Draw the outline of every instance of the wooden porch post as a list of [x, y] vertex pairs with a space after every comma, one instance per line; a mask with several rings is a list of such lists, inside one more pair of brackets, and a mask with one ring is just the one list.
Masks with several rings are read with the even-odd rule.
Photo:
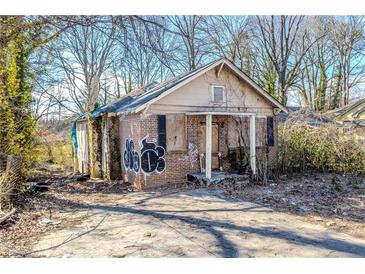
[[252, 172], [252, 176], [253, 174], [255, 176], [257, 172], [256, 171], [256, 133], [255, 122], [256, 118], [255, 115], [251, 115], [250, 118], [250, 164]]
[[212, 114], [207, 114], [206, 117], [206, 165], [205, 163], [206, 170], [205, 168], [206, 173], [206, 177], [207, 179], [211, 179], [211, 169], [212, 145]]

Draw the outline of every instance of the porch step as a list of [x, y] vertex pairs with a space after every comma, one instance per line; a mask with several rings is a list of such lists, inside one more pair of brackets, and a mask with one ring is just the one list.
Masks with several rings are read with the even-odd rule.
[[248, 181], [249, 177], [249, 175], [242, 175], [224, 172], [217, 172], [213, 171], [211, 179], [207, 179], [205, 176], [205, 173], [197, 173], [187, 174], [187, 180], [191, 182], [197, 183], [201, 185], [208, 186], [214, 184], [225, 184], [230, 183], [234, 184], [238, 182]]

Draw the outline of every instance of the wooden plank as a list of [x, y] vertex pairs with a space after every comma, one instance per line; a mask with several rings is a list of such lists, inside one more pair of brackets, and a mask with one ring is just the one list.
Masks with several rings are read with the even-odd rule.
[[167, 114], [166, 117], [167, 151], [186, 151], [187, 149], [186, 134], [186, 116], [183, 114]]
[[76, 132], [78, 144], [77, 158], [78, 160], [78, 168], [79, 172], [84, 173], [88, 173], [89, 169], [89, 156], [88, 131], [88, 127], [86, 122], [78, 122], [77, 125], [77, 130]]
[[206, 178], [209, 179], [211, 178], [211, 168], [212, 168], [211, 164], [211, 160], [212, 144], [212, 116], [213, 115], [210, 114], [206, 115]]
[[256, 175], [256, 118], [255, 116], [251, 116], [250, 119], [250, 163], [253, 176], [254, 175]]

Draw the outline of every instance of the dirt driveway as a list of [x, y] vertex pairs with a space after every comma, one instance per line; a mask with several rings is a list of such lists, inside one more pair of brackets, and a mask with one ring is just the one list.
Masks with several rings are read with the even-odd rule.
[[152, 192], [129, 193], [112, 202], [76, 203], [80, 210], [72, 214], [88, 214], [88, 218], [84, 219], [82, 223], [55, 231], [43, 237], [33, 248], [37, 256], [54, 257], [365, 257], [365, 239], [356, 238], [333, 231], [326, 227], [306, 222], [301, 217], [279, 212], [248, 202], [227, 201], [218, 190], [214, 192], [203, 189], [198, 189], [189, 191], [158, 195]]

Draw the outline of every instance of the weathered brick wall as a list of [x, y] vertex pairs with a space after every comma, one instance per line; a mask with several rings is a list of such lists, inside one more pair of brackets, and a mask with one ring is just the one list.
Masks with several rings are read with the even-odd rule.
[[144, 116], [130, 115], [120, 121], [121, 142], [122, 168], [124, 174], [128, 175], [128, 181], [133, 184], [138, 189], [153, 187], [169, 183], [174, 183], [185, 182], [187, 173], [198, 172], [200, 168], [199, 159], [199, 155], [195, 152], [198, 148], [199, 136], [199, 124], [195, 120], [188, 117], [187, 122], [187, 148], [185, 152], [172, 152], [166, 151], [164, 156], [166, 167], [164, 171], [160, 174], [155, 172], [149, 175], [145, 174], [140, 170], [137, 174], [132, 171], [127, 171], [123, 163], [124, 159], [123, 158], [125, 147], [125, 140], [130, 137], [134, 142], [136, 152], [140, 152], [142, 147], [140, 143], [142, 139], [148, 136], [147, 140], [156, 144], [156, 146], [158, 141], [157, 122], [157, 115], [148, 115]]
[[[120, 119], [120, 147], [122, 171], [128, 181], [133, 184], [136, 189], [144, 189], [171, 183], [185, 182], [187, 173], [200, 172], [199, 150], [200, 130], [200, 126], [205, 123], [205, 116], [187, 116], [186, 122], [187, 138], [187, 144], [186, 151], [174, 152], [166, 151], [164, 156], [166, 167], [164, 171], [160, 174], [155, 172], [148, 175], [143, 173], [141, 167], [138, 173], [130, 170], [126, 170], [123, 157], [126, 145], [125, 145], [127, 137], [133, 140], [135, 149], [140, 155], [141, 147], [141, 142], [143, 138], [147, 137], [147, 141], [157, 145], [158, 141], [157, 120], [157, 115], [153, 114], [148, 114], [144, 115], [130, 115]], [[231, 167], [228, 158], [228, 121], [233, 118], [229, 116], [213, 116], [213, 123], [217, 123], [219, 127], [219, 151], [222, 153], [223, 165], [224, 170], [229, 170]], [[275, 120], [275, 146], [270, 148], [268, 154], [271, 161], [276, 160], [277, 150], [277, 120]]]
[[121, 178], [121, 162], [120, 145], [119, 122], [119, 117], [114, 116], [110, 117], [104, 116], [102, 118], [102, 130], [103, 146], [102, 151], [104, 159], [103, 158], [102, 168], [103, 178], [106, 180], [115, 180]]

